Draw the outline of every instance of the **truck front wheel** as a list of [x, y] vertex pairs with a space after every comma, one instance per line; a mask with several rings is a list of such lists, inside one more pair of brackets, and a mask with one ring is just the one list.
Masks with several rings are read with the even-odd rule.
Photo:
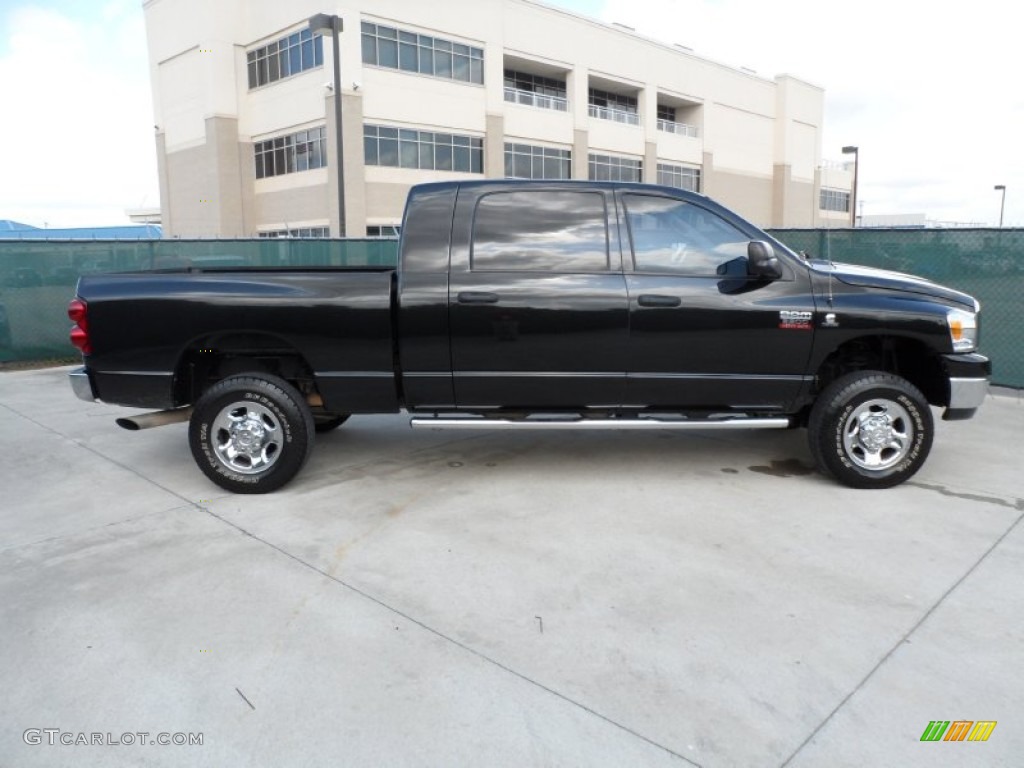
[[264, 373], [230, 376], [210, 387], [197, 401], [190, 421], [189, 440], [194, 458], [201, 470], [218, 486], [237, 493], [265, 493], [278, 489], [292, 479], [303, 466], [313, 447], [314, 418], [299, 392], [285, 380]]
[[933, 438], [933, 420], [926, 398], [914, 385], [899, 376], [879, 371], [858, 371], [840, 377], [821, 392], [811, 411], [808, 427], [810, 447], [819, 469], [848, 487], [869, 489], [893, 487], [907, 480], [919, 470], [929, 453]]

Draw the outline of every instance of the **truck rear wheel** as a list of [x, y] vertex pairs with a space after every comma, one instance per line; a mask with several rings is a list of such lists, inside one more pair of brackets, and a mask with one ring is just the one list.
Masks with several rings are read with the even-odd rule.
[[218, 486], [237, 493], [265, 493], [278, 489], [292, 479], [303, 466], [313, 447], [314, 423], [312, 415], [299, 392], [284, 379], [265, 374], [234, 375], [213, 385], [199, 398], [190, 421], [189, 436], [191, 450], [200, 469]]
[[868, 489], [893, 487], [907, 480], [919, 470], [929, 453], [933, 438], [933, 420], [926, 398], [914, 385], [899, 376], [879, 371], [858, 371], [840, 377], [821, 392], [811, 411], [808, 427], [810, 448], [820, 469], [848, 487]]

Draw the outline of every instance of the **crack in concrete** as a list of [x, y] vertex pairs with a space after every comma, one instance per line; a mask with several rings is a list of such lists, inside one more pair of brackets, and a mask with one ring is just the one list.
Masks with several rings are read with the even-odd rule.
[[252, 710], [256, 709], [250, 700], [242, 693], [238, 687], [234, 687], [236, 691], [239, 695]]
[[114, 521], [40, 539], [13, 544], [0, 549], [0, 555], [20, 549], [86, 535], [139, 520], [157, 515], [167, 514], [179, 510], [190, 509], [191, 505], [177, 504], [171, 507], [128, 517], [123, 519]]
[[[261, 544], [401, 618], [419, 627], [423, 630], [534, 687], [539, 689], [653, 747], [696, 768], [704, 768], [689, 758], [576, 700], [520, 672], [398, 609], [369, 593], [341, 579], [277, 545], [251, 532], [193, 500], [188, 498], [108, 456], [81, 441], [64, 434], [0, 402], [2, 407], [55, 435], [62, 438], [127, 471], [144, 481], [183, 501], [185, 505], [199, 511]], [[450, 443], [461, 442], [479, 437], [475, 435], [454, 439]], [[439, 446], [431, 446], [412, 452], [413, 455]]]
[[788, 766], [798, 755], [835, 716], [868, 682], [911, 637], [967, 578], [972, 575], [975, 571], [1024, 519], [1024, 514], [1020, 514], [1012, 523], [982, 554], [960, 578], [956, 580], [903, 636], [896, 642], [868, 672], [854, 688], [849, 692], [780, 765], [780, 768]]
[[942, 485], [908, 481], [906, 485], [936, 492], [944, 496], [1000, 506], [1024, 512], [1024, 499], [1017, 498], [1012, 502], [1000, 497], [953, 491]]
[[347, 582], [273, 543], [256, 535], [232, 521], [204, 507], [193, 505], [208, 515], [316, 573], [332, 581], [397, 616], [417, 626], [440, 639], [521, 680], [573, 706], [678, 759], [695, 768], [704, 768], [689, 758], [576, 700], [516, 670], [455, 638], [392, 606], [364, 590]]

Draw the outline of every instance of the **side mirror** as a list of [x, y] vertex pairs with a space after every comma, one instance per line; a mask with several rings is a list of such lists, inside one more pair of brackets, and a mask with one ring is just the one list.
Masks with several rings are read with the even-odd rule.
[[778, 279], [782, 277], [782, 270], [778, 259], [771, 245], [765, 241], [753, 240], [748, 243], [747, 251], [748, 259], [747, 269], [749, 275], [769, 279]]

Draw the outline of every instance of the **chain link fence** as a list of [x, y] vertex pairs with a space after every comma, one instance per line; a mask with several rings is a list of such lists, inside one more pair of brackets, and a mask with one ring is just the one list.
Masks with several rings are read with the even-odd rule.
[[68, 340], [70, 324], [65, 312], [80, 276], [108, 272], [182, 268], [295, 267], [392, 266], [397, 263], [397, 241], [392, 239], [267, 239], [251, 240], [27, 240], [0, 240], [0, 363], [31, 361], [75, 361], [79, 356]]
[[974, 296], [982, 305], [980, 351], [993, 359], [993, 383], [1004, 386], [1024, 389], [1024, 343], [1020, 340], [1024, 326], [1024, 228], [875, 229], [874, 228], [832, 230], [814, 229], [792, 229], [770, 230], [771, 234], [794, 250], [803, 251], [812, 257], [903, 272], [930, 279]]
[[[65, 313], [79, 276], [93, 273], [177, 268], [260, 267], [296, 267], [393, 266], [397, 263], [397, 239], [342, 239], [178, 240], [176, 239], [133, 241], [0, 241], [0, 363], [78, 359], [68, 340], [69, 323]], [[960, 289], [978, 298], [982, 305], [981, 351], [993, 358], [995, 384], [1024, 389], [1024, 347], [1018, 335], [1024, 327], [1024, 229], [872, 229], [774, 230], [770, 233], [792, 248], [815, 257], [911, 273]]]

